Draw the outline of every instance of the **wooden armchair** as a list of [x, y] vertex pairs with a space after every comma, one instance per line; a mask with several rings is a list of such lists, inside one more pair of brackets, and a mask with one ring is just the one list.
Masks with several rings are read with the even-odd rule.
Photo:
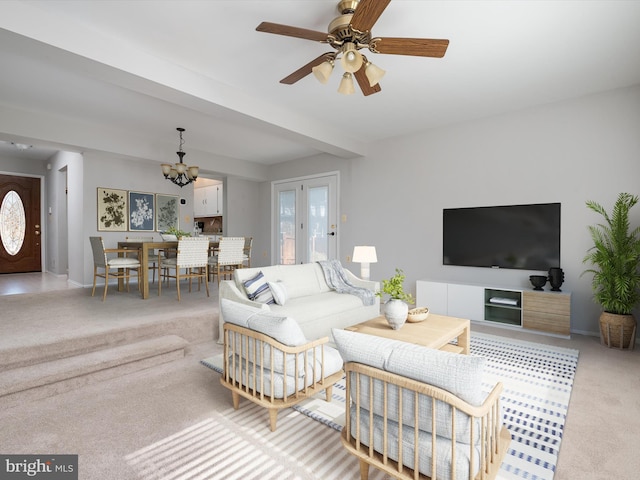
[[483, 393], [482, 380], [485, 358], [440, 351], [403, 342], [334, 329], [333, 334], [339, 351], [345, 359], [346, 389], [346, 419], [341, 438], [344, 448], [359, 459], [361, 479], [367, 480], [370, 465], [397, 479], [488, 480], [496, 477], [511, 439], [508, 429], [503, 426], [500, 404], [501, 383], [497, 383], [488, 395]]
[[[508, 430], [502, 424], [499, 403], [502, 384], [497, 384], [481, 406], [477, 407], [467, 403], [445, 390], [369, 366], [356, 363], [348, 363], [344, 366], [347, 373], [347, 398], [355, 395], [351, 413], [347, 412], [345, 427], [342, 431], [342, 443], [348, 451], [359, 458], [360, 464], [361, 480], [367, 480], [369, 464], [398, 479], [450, 479], [489, 480], [495, 478], [502, 462], [511, 438]], [[373, 397], [364, 398], [359, 386], [364, 382], [374, 386], [374, 395], [379, 395], [384, 406], [381, 418], [382, 431], [367, 426], [375, 423], [372, 407]], [[431, 417], [433, 421], [430, 432], [413, 428], [426, 412], [419, 412], [420, 396], [425, 396], [438, 401], [432, 403]], [[451, 418], [451, 434], [438, 432], [435, 419], [438, 414]], [[398, 411], [390, 412], [389, 390], [398, 387], [404, 400], [393, 406]], [[461, 429], [456, 427], [456, 421], [469, 423], [468, 438], [456, 437]], [[411, 403], [414, 407], [413, 411], [402, 411], [404, 402]], [[406, 419], [399, 423], [389, 419], [398, 417]], [[412, 444], [408, 449], [407, 440]]]
[[231, 390], [234, 409], [239, 409], [240, 396], [268, 409], [271, 432], [276, 430], [277, 413], [280, 409], [287, 408], [321, 391], [325, 390], [327, 402], [331, 400], [332, 386], [343, 377], [342, 360], [337, 351], [324, 345], [328, 342], [328, 337], [308, 342], [298, 346], [288, 346], [263, 333], [231, 323], [224, 323], [224, 371], [220, 381], [222, 385]]

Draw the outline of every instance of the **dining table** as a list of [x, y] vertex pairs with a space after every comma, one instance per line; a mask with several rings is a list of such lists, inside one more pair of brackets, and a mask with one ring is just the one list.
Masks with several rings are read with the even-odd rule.
[[[148, 299], [149, 295], [149, 270], [148, 266], [149, 260], [149, 253], [155, 250], [170, 249], [177, 249], [179, 241], [153, 241], [149, 242], [133, 241], [118, 241], [118, 249], [124, 249], [139, 252], [139, 258], [142, 266], [140, 275], [141, 293], [143, 299]], [[212, 253], [218, 246], [220, 241], [211, 240], [209, 250]], [[123, 279], [118, 279], [118, 290], [123, 291], [126, 287]], [[118, 256], [124, 256], [127, 254], [123, 252]], [[160, 273], [157, 281], [161, 281]]]

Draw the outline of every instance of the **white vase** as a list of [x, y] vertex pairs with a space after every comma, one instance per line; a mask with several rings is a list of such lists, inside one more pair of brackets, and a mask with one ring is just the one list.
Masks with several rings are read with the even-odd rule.
[[407, 319], [408, 313], [408, 305], [404, 301], [396, 299], [391, 299], [385, 303], [384, 314], [388, 322], [392, 329], [396, 330], [402, 327]]

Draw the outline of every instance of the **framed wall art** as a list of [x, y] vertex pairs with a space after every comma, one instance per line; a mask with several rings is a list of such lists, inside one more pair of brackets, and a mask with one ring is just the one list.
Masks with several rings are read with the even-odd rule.
[[97, 215], [98, 231], [114, 231], [118, 232], [127, 231], [128, 225], [127, 219], [128, 211], [128, 202], [127, 191], [123, 190], [97, 187]]
[[174, 195], [156, 194], [156, 230], [159, 232], [163, 232], [167, 230], [171, 227], [179, 228], [179, 196]]
[[154, 231], [155, 225], [155, 203], [154, 199], [155, 195], [153, 193], [149, 193], [129, 191], [129, 231]]

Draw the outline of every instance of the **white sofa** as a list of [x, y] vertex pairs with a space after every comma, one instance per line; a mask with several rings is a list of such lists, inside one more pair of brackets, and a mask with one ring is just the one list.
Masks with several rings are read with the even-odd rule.
[[[318, 263], [306, 263], [308, 264], [280, 265], [238, 269], [234, 271], [234, 280], [225, 280], [220, 283], [219, 300], [225, 298], [294, 319], [299, 325], [307, 339], [313, 340], [326, 336], [331, 338], [331, 328], [344, 328], [381, 315], [379, 297], [374, 296], [374, 305], [364, 305], [362, 299], [354, 295], [338, 293], [330, 288], [326, 281], [322, 268]], [[245, 290], [243, 283], [256, 276], [260, 271], [268, 282], [277, 282], [280, 292], [285, 298], [280, 298], [282, 305], [262, 303], [250, 300]], [[362, 280], [344, 268], [347, 278], [354, 286], [367, 288], [375, 293], [379, 290], [379, 282]], [[219, 342], [222, 344], [224, 316], [220, 309], [219, 332]]]

